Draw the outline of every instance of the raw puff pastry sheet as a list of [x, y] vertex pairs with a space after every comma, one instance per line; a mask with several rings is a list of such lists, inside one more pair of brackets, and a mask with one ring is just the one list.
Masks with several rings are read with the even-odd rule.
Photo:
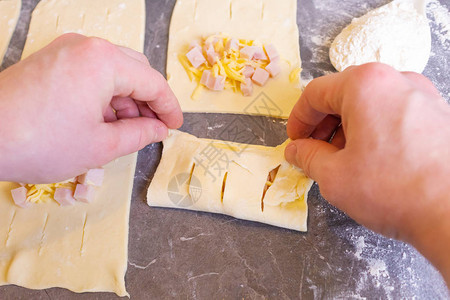
[[[260, 222], [291, 229], [302, 231], [307, 231], [307, 197], [313, 181], [305, 176], [301, 169], [296, 168], [285, 161], [284, 156], [285, 143], [277, 147], [269, 147], [234, 143], [216, 140], [200, 139], [189, 134], [178, 131], [172, 131], [168, 139], [163, 142], [164, 147], [161, 161], [148, 190], [147, 201], [150, 206], [169, 207], [225, 214], [242, 219]], [[274, 181], [263, 197], [263, 191], [267, 181], [269, 172], [279, 167]]]
[[[301, 94], [299, 82], [291, 83], [289, 79], [290, 72], [301, 66], [298, 28], [296, 22], [297, 0], [247, 0], [243, 1], [235, 0], [178, 0], [175, 6], [171, 21], [169, 37], [167, 69], [168, 82], [179, 100], [183, 111], [191, 112], [228, 113], [260, 115], [267, 115], [273, 117], [287, 118]], [[178, 55], [183, 55], [187, 53], [189, 45], [192, 41], [218, 33], [222, 33], [235, 38], [256, 40], [261, 43], [266, 44], [273, 43], [280, 53], [281, 59], [282, 72], [275, 78], [270, 79], [264, 87], [256, 86], [252, 97], [245, 97], [240, 93], [235, 93], [230, 90], [215, 92], [204, 89], [198, 99], [194, 100], [190, 98], [198, 83], [190, 81], [184, 69], [178, 59]]]

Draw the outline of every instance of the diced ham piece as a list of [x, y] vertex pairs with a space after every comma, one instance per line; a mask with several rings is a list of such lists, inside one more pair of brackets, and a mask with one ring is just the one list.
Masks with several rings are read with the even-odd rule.
[[276, 77], [281, 71], [280, 61], [271, 61], [265, 68], [265, 70], [269, 72], [272, 77]]
[[215, 51], [213, 47], [211, 47], [206, 51], [207, 57], [207, 59], [211, 66], [214, 65], [219, 58], [219, 56]]
[[255, 50], [255, 52], [253, 56], [253, 59], [262, 60], [267, 60], [267, 57], [265, 53], [263, 48], [260, 46], [254, 46]]
[[237, 39], [231, 38], [233, 39], [229, 39], [225, 47], [225, 50], [228, 51], [233, 50], [231, 49], [235, 50], [239, 50], [239, 41]]
[[265, 45], [265, 50], [270, 61], [275, 61], [279, 59], [279, 55], [277, 50], [275, 46], [272, 44], [268, 44], [270, 45]]
[[249, 60], [253, 59], [254, 56], [256, 52], [257, 51], [255, 46], [244, 46], [240, 51], [240, 56], [243, 58], [249, 59]]
[[20, 187], [12, 190], [11, 189], [11, 193], [15, 204], [20, 207], [25, 208], [29, 206], [30, 204], [30, 203], [26, 201], [27, 197], [27, 189], [23, 186]]
[[98, 186], [101, 186], [103, 182], [104, 176], [104, 169], [100, 168], [98, 169], [92, 169], [90, 170], [86, 173], [82, 175], [78, 176], [78, 182], [82, 184]]
[[245, 83], [241, 83], [240, 86], [240, 88], [244, 96], [251, 96], [253, 93], [253, 84], [251, 79], [249, 78], [245, 78]]
[[202, 76], [200, 82], [202, 84], [205, 86], [207, 86], [210, 78], [211, 76], [211, 72], [208, 70], [204, 70], [202, 74]]
[[54, 199], [62, 206], [68, 206], [73, 205], [75, 204], [75, 200], [73, 196], [73, 192], [71, 189], [67, 188], [56, 188], [54, 195]]
[[254, 74], [255, 70], [254, 68], [248, 65], [246, 66], [245, 66], [242, 72], [243, 75], [247, 78], [252, 78], [250, 77]]
[[208, 44], [204, 44], [203, 48], [203, 52], [207, 53], [211, 51], [215, 51], [214, 47], [212, 43], [206, 43]]
[[81, 184], [77, 184], [74, 195], [74, 198], [78, 201], [80, 201], [86, 203], [90, 203], [94, 200], [95, 194], [95, 187], [90, 185]]
[[206, 60], [202, 53], [200, 49], [195, 47], [189, 51], [186, 55], [186, 56], [194, 68], [197, 68], [203, 64]]
[[263, 86], [264, 86], [268, 79], [270, 75], [268, 72], [261, 68], [257, 68], [254, 73], [252, 77], [253, 82], [258, 85]]
[[222, 39], [216, 36], [212, 36], [208, 38], [204, 41], [205, 46], [209, 48], [210, 46], [214, 45]]
[[207, 86], [210, 90], [216, 91], [220, 91], [224, 89], [225, 80], [223, 76], [218, 75], [217, 77], [211, 76], [210, 77]]
[[195, 40], [191, 42], [189, 48], [189, 50], [191, 50], [195, 48], [196, 48], [200, 51], [201, 51], [201, 47], [198, 41], [196, 40]]

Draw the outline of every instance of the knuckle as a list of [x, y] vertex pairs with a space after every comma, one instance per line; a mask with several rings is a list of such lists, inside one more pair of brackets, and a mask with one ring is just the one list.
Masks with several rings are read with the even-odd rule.
[[387, 65], [380, 63], [369, 63], [353, 68], [349, 73], [350, 80], [354, 82], [358, 82], [360, 87], [369, 87], [376, 83], [383, 82], [392, 78], [392, 74], [397, 72], [394, 69]]
[[85, 41], [86, 48], [93, 51], [99, 51], [101, 52], [108, 51], [111, 47], [113, 45], [104, 39], [96, 37], [88, 37]]
[[65, 41], [70, 40], [76, 38], [78, 38], [82, 35], [75, 33], [65, 33], [61, 35], [56, 38], [55, 41]]
[[97, 64], [103, 61], [107, 61], [114, 53], [115, 49], [115, 46], [109, 42], [103, 39], [95, 37], [89, 37], [84, 39], [74, 51], [76, 51], [75, 55], [79, 57], [84, 60], [91, 62], [96, 62]]
[[146, 65], [151, 66], [149, 61], [146, 55], [142, 53], [138, 52], [136, 52], [138, 57], [139, 57], [139, 60], [146, 64]]

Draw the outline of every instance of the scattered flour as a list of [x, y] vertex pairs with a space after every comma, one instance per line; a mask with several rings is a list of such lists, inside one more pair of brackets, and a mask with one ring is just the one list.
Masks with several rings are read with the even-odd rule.
[[395, 1], [371, 11], [362, 17], [353, 19], [351, 23], [338, 35], [332, 44], [330, 50], [330, 59], [333, 65], [337, 70], [341, 71], [352, 65], [359, 65], [370, 62], [380, 62], [388, 64], [400, 71], [411, 71], [421, 73], [424, 69], [429, 59], [431, 47], [431, 38], [430, 29], [426, 18], [417, 12], [413, 5], [412, 1], [396, 0]]
[[371, 275], [377, 278], [384, 277], [389, 277], [389, 275], [387, 271], [386, 265], [384, 261], [377, 259], [369, 259], [368, 261], [369, 263], [368, 265], [369, 269], [368, 270]]
[[364, 235], [357, 236], [351, 235], [351, 241], [355, 248], [354, 255], [357, 259], [366, 265], [366, 270], [358, 274], [358, 279], [356, 289], [356, 291], [359, 295], [368, 285], [372, 285], [376, 288], [379, 288], [384, 291], [385, 296], [388, 300], [392, 298], [392, 293], [396, 290], [392, 285], [392, 279], [386, 264], [384, 257], [372, 256], [377, 247], [370, 243], [366, 243]]
[[445, 50], [450, 50], [450, 13], [447, 7], [446, 7], [437, 0], [430, 0], [427, 8], [428, 16], [432, 18], [430, 20], [433, 25], [432, 27], [433, 33], [434, 33]]
[[209, 129], [207, 130], [212, 130], [216, 129], [221, 128], [226, 124], [223, 123], [219, 123], [221, 124], [215, 124], [214, 126], [210, 126], [206, 127]]
[[365, 246], [365, 241], [364, 236], [359, 236], [355, 244], [356, 249], [355, 253], [356, 259], [357, 257], [360, 261], [362, 259], [361, 255]]

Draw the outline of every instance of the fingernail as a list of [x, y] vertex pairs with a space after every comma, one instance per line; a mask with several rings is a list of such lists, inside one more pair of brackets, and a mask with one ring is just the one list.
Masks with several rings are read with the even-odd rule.
[[295, 143], [291, 142], [286, 148], [285, 151], [285, 157], [287, 161], [291, 163], [295, 163], [296, 159], [297, 149], [297, 147]]

